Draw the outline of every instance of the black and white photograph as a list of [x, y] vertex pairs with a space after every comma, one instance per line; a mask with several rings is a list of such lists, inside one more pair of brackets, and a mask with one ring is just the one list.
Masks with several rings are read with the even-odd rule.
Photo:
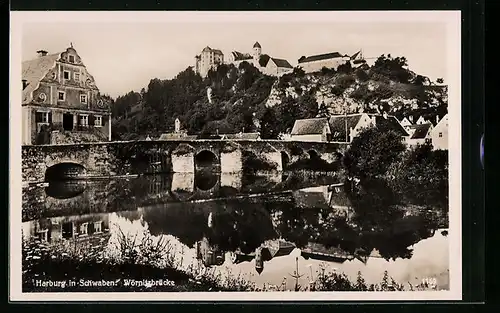
[[39, 301], [62, 300], [206, 300], [461, 300], [461, 52], [460, 11], [200, 12], [25, 12], [11, 12], [10, 275], [11, 300]]

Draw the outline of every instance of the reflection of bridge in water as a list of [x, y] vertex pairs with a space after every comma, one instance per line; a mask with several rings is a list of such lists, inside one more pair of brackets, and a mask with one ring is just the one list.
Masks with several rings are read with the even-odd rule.
[[23, 221], [43, 216], [55, 216], [79, 212], [83, 214], [105, 212], [132, 210], [142, 206], [166, 203], [176, 203], [197, 202], [241, 198], [251, 198], [272, 197], [276, 199], [287, 198], [287, 194], [294, 190], [306, 187], [337, 183], [340, 178], [334, 174], [325, 176], [310, 172], [298, 172], [289, 174], [277, 173], [263, 176], [245, 175], [241, 173], [224, 173], [199, 172], [195, 173], [173, 173], [165, 175], [147, 175], [134, 178], [124, 179], [86, 181], [82, 180], [51, 182], [44, 188], [30, 186], [23, 189]]

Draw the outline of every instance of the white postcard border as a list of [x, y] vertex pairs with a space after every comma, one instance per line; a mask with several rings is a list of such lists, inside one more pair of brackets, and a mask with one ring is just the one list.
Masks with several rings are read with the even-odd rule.
[[[200, 301], [346, 301], [403, 300], [407, 301], [430, 300], [462, 300], [462, 284], [461, 183], [461, 11], [400, 11], [290, 12], [132, 12], [51, 12], [11, 11], [10, 44], [11, 48], [10, 61], [10, 161], [10, 200], [9, 204], [10, 248], [9, 283], [11, 301]], [[23, 24], [39, 22], [52, 23], [66, 22], [79, 23], [97, 22], [164, 23], [235, 23], [264, 22], [268, 23], [333, 22], [331, 21], [357, 23], [438, 22], [447, 24], [447, 59], [449, 131], [449, 149], [450, 153], [449, 166], [449, 229], [450, 291], [378, 292], [233, 292], [131, 293], [106, 293], [102, 292], [90, 293], [23, 293], [21, 287], [21, 202], [21, 122], [21, 45]]]

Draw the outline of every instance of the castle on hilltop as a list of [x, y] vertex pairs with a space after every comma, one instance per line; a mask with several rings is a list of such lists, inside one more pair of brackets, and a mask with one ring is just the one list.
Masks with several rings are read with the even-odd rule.
[[272, 57], [266, 54], [262, 54], [262, 48], [259, 42], [255, 42], [252, 48], [252, 53], [245, 53], [237, 51], [232, 51], [229, 55], [226, 62], [224, 59], [224, 55], [220, 49], [213, 49], [207, 46], [202, 50], [201, 54], [195, 56], [195, 62], [194, 71], [204, 77], [206, 77], [210, 69], [216, 69], [221, 64], [232, 64], [238, 67], [243, 61], [251, 64], [257, 68], [263, 73], [274, 76], [280, 76], [293, 70], [293, 66], [286, 60]]

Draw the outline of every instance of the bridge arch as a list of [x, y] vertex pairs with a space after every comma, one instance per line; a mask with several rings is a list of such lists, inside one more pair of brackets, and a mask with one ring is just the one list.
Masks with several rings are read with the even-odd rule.
[[61, 162], [47, 167], [45, 173], [45, 181], [58, 181], [67, 180], [84, 177], [86, 174], [86, 168], [82, 165], [78, 163], [72, 162]]
[[220, 180], [220, 176], [210, 171], [205, 171], [201, 172], [197, 172], [195, 175], [194, 181], [195, 187], [197, 190], [204, 191], [210, 191], [214, 190], [217, 186], [217, 185]]
[[319, 154], [316, 150], [312, 149], [310, 149], [307, 151], [307, 155], [308, 154], [310, 159], [312, 160], [317, 159], [319, 158]]
[[217, 166], [219, 162], [219, 159], [215, 153], [209, 150], [205, 149], [200, 151], [194, 156], [195, 169], [204, 169]]

